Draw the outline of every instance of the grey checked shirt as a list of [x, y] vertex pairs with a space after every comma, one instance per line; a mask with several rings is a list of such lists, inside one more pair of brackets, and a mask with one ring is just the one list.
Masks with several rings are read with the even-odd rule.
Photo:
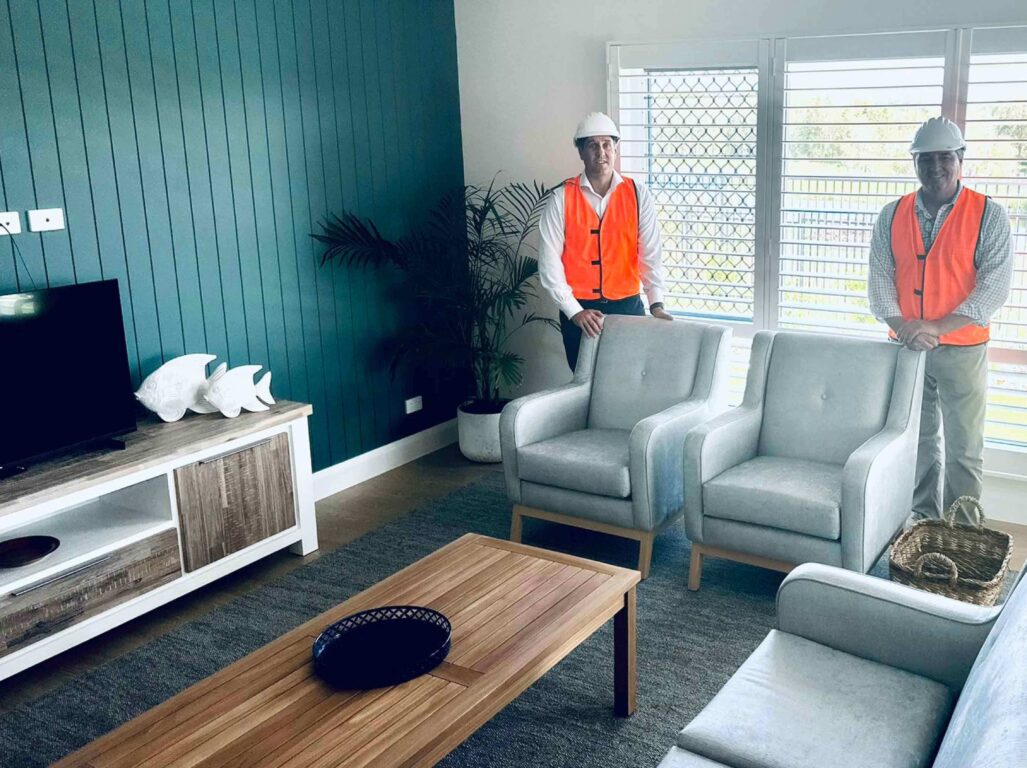
[[[982, 217], [981, 232], [974, 260], [977, 270], [975, 287], [967, 298], [953, 313], [971, 318], [976, 325], [987, 326], [991, 318], [1005, 303], [1009, 296], [1014, 260], [1009, 220], [1004, 208], [989, 197]], [[895, 200], [884, 206], [875, 223], [870, 244], [868, 287], [869, 308], [878, 320], [884, 321], [889, 317], [901, 316], [895, 283], [895, 262], [891, 247], [891, 223], [899, 201]], [[923, 205], [920, 190], [916, 194], [915, 209], [925, 248], [929, 250], [963, 189], [961, 184], [953, 199], [941, 207], [935, 217], [931, 216]]]

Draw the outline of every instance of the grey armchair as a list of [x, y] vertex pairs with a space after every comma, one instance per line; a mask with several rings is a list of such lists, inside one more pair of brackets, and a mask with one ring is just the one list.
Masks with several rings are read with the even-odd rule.
[[817, 562], [864, 573], [870, 569], [911, 512], [924, 370], [924, 356], [895, 343], [815, 334], [760, 332], [754, 338], [743, 405], [691, 431], [685, 441], [685, 524], [692, 546], [688, 589], [699, 589], [704, 557], [721, 557], [788, 572], [798, 563]]
[[639, 570], [648, 577], [654, 537], [681, 514], [683, 499], [682, 453], [685, 433], [725, 409], [730, 331], [724, 327], [680, 321], [669, 322], [647, 318], [607, 316], [600, 338], [584, 340], [573, 380], [568, 385], [514, 400], [505, 407], [500, 420], [501, 445], [508, 495], [513, 504], [511, 539], [520, 542], [522, 517], [538, 518], [633, 539], [640, 541]]

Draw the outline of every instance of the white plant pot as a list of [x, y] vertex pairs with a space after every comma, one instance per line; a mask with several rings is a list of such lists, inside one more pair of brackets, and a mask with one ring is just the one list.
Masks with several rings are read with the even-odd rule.
[[499, 430], [500, 412], [480, 414], [466, 412], [463, 407], [469, 403], [464, 403], [458, 409], [458, 436], [460, 452], [469, 460], [482, 463], [497, 463], [501, 461], [500, 434]]

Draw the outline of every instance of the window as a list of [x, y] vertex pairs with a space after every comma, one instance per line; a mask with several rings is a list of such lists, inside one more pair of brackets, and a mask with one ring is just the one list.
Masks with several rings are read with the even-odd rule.
[[887, 329], [869, 313], [866, 292], [868, 252], [872, 226], [883, 204], [917, 188], [908, 149], [914, 130], [926, 118], [943, 113], [963, 126], [968, 145], [964, 169], [966, 183], [1004, 204], [1010, 215], [1017, 262], [1013, 290], [1007, 306], [993, 319], [987, 437], [990, 444], [1027, 447], [1027, 31], [1027, 27], [763, 40], [610, 46], [610, 100], [623, 128], [622, 170], [646, 182], [654, 192], [663, 229], [668, 279], [668, 307], [681, 314], [730, 323], [736, 328], [730, 399], [741, 400], [749, 335], [764, 327], [881, 337]]
[[638, 129], [640, 139], [626, 139], [622, 147], [622, 169], [643, 179], [653, 193], [662, 230], [667, 286], [665, 302], [671, 310], [711, 319], [752, 321], [755, 292], [755, 223], [758, 73], [755, 67], [698, 70], [630, 71], [621, 74], [622, 131]]
[[911, 134], [922, 121], [941, 112], [944, 58], [861, 60], [785, 63], [779, 245], [778, 327], [880, 335], [882, 328], [869, 311], [867, 299], [867, 262], [872, 225], [883, 205], [910, 190], [912, 180], [908, 148]]
[[967, 79], [965, 130], [968, 150], [964, 165], [964, 177], [968, 185], [990, 196], [1004, 206], [1009, 214], [1015, 257], [1013, 285], [1009, 301], [992, 322], [989, 401], [985, 437], [995, 444], [1027, 445], [1027, 365], [1021, 363], [1027, 346], [1027, 45], [1022, 53], [986, 52], [996, 47], [1001, 51], [1004, 47], [991, 29], [975, 33], [974, 49], [982, 48], [985, 52], [971, 54]]

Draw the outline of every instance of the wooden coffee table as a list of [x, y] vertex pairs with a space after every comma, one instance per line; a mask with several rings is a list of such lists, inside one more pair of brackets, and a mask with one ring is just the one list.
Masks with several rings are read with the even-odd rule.
[[[61, 760], [58, 766], [236, 766], [243, 768], [282, 766], [422, 766], [435, 764], [610, 619], [614, 618], [614, 710], [623, 717], [635, 710], [635, 591], [640, 572], [469, 533]], [[416, 604], [435, 608], [450, 618], [453, 627], [452, 648], [446, 661], [432, 672], [397, 686], [366, 691], [333, 690], [312, 673], [311, 643], [325, 626], [357, 611], [389, 604]]]

